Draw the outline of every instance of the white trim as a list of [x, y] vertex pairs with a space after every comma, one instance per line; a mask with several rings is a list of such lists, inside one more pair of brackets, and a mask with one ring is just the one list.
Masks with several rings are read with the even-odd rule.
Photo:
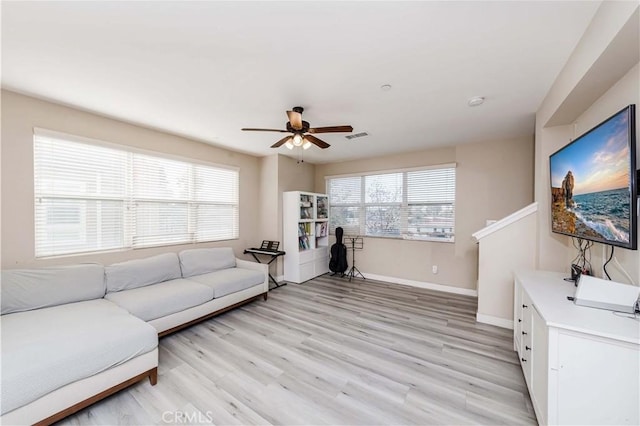
[[33, 127], [33, 132], [34, 136], [38, 136], [47, 137], [55, 139], [59, 139], [71, 142], [94, 145], [117, 150], [145, 155], [154, 156], [171, 160], [216, 167], [240, 172], [240, 167], [207, 161], [185, 156], [171, 154], [160, 151], [156, 151], [108, 141], [70, 134], [62, 132], [37, 127]]
[[454, 162], [452, 163], [448, 163], [433, 165], [429, 165], [417, 167], [397, 169], [390, 169], [370, 171], [355, 173], [344, 174], [334, 175], [329, 175], [324, 177], [325, 181], [330, 179], [339, 178], [362, 176], [369, 176], [381, 174], [394, 173], [417, 171], [427, 170], [432, 169], [455, 168], [458, 164]]
[[444, 292], [469, 296], [477, 297], [477, 290], [450, 286], [426, 282], [411, 280], [400, 278], [379, 275], [375, 274], [363, 273], [365, 278], [380, 281], [411, 286], [421, 288]]
[[480, 323], [488, 324], [508, 329], [513, 329], [513, 321], [511, 320], [501, 318], [483, 314], [477, 313], [476, 316], [476, 321]]
[[472, 234], [472, 237], [479, 241], [481, 239], [501, 229], [506, 227], [511, 224], [516, 222], [521, 219], [534, 213], [538, 211], [538, 204], [539, 203], [535, 202], [490, 225]]
[[284, 275], [277, 275], [279, 276], [275, 276], [276, 282], [277, 280], [278, 284], [280, 284], [284, 282]]

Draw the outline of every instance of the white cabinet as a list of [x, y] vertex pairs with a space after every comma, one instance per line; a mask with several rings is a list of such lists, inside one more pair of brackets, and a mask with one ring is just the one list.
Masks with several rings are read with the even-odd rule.
[[528, 385], [531, 390], [530, 394], [532, 401], [539, 409], [541, 416], [540, 423], [547, 424], [548, 420], [546, 415], [547, 411], [548, 385], [548, 375], [543, 373], [548, 371], [548, 363], [549, 355], [547, 327], [544, 320], [541, 316], [532, 301], [530, 308], [531, 324], [530, 346], [524, 349], [529, 353], [531, 374]]
[[530, 385], [531, 381], [532, 367], [532, 357], [533, 355], [531, 349], [532, 345], [533, 321], [532, 311], [533, 311], [531, 300], [526, 292], [520, 290], [519, 305], [519, 309], [518, 318], [520, 326], [519, 334], [513, 339], [518, 342], [517, 349], [526, 383]]
[[514, 348], [517, 352], [539, 424], [639, 424], [640, 417], [640, 321], [616, 315], [610, 311], [577, 306], [566, 298], [575, 294], [574, 284], [563, 281], [561, 274], [539, 271], [516, 272], [514, 295]]
[[328, 196], [323, 194], [295, 191], [283, 192], [283, 231], [284, 249], [286, 253], [284, 257], [284, 280], [296, 283], [304, 282], [329, 271], [329, 236], [328, 231], [329, 219]]

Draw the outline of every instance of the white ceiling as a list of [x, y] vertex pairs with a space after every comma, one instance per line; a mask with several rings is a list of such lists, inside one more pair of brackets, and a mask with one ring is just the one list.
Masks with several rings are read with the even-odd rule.
[[[305, 107], [304, 118], [312, 127], [351, 124], [355, 132], [367, 132], [370, 136], [349, 141], [341, 134], [318, 135], [333, 146], [323, 151], [315, 147], [304, 152], [306, 162], [321, 163], [533, 134], [535, 112], [588, 25], [600, 1], [438, 2], [13, 2], [2, 1], [2, 87], [259, 156], [276, 153], [295, 155], [284, 147], [275, 150], [268, 147], [283, 136], [278, 133], [241, 132], [242, 127], [285, 128], [285, 111], [297, 105]], [[466, 102], [473, 96], [486, 96], [484, 105], [470, 109]], [[390, 92], [379, 89], [384, 84], [392, 85]]]

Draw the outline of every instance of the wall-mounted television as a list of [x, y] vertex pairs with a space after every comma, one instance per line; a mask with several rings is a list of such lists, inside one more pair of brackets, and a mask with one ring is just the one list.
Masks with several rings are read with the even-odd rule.
[[605, 244], [637, 250], [637, 201], [635, 105], [629, 105], [550, 156], [552, 232]]

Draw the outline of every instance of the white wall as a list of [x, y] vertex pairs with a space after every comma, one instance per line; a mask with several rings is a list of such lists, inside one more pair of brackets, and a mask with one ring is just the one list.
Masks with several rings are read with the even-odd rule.
[[169, 251], [179, 251], [194, 245], [179, 245], [167, 247], [118, 251], [98, 254], [71, 256], [36, 260], [34, 245], [34, 191], [33, 168], [33, 128], [38, 127], [157, 152], [239, 167], [240, 171], [240, 239], [213, 243], [201, 244], [197, 246], [230, 246], [241, 258], [243, 249], [254, 243], [258, 234], [259, 170], [259, 158], [211, 146], [207, 144], [129, 124], [87, 112], [7, 91], [2, 91], [1, 168], [1, 207], [2, 233], [1, 237], [2, 269], [83, 262], [98, 262], [107, 264], [133, 258], [138, 258]]
[[[540, 269], [569, 272], [570, 260], [577, 254], [568, 237], [551, 233], [550, 210], [549, 155], [583, 133], [604, 120], [630, 103], [640, 104], [640, 74], [638, 63], [640, 49], [639, 24], [639, 7], [637, 2], [603, 2], [590, 25], [536, 113], [535, 154], [535, 199], [539, 203], [538, 264]], [[616, 249], [616, 257], [635, 283], [640, 283], [640, 263], [638, 251]], [[597, 275], [601, 274], [602, 246], [597, 244], [592, 251], [594, 271]], [[621, 272], [612, 270], [614, 280], [630, 282]], [[636, 117], [636, 128], [640, 122], [640, 113]]]

